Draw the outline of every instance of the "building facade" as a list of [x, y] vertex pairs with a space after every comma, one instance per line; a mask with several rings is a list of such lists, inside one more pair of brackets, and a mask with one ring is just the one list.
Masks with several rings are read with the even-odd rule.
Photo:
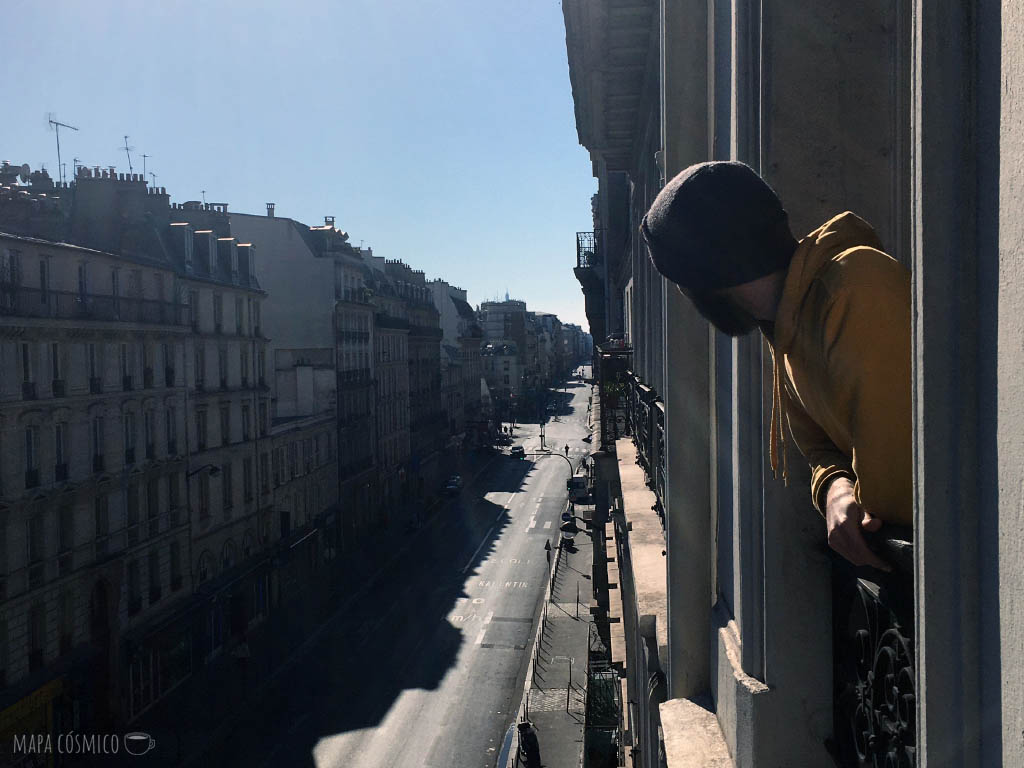
[[[801, 7], [664, 0], [624, 5], [608, 2], [563, 4], [578, 133], [591, 154], [599, 188], [594, 204], [594, 230], [577, 236], [577, 270], [596, 347], [600, 409], [624, 414], [622, 433], [603, 415], [598, 467], [613, 493], [599, 502], [612, 512], [621, 595], [607, 594], [607, 611], [620, 615], [622, 629], [610, 629], [626, 689], [622, 728], [635, 765], [730, 764], [738, 765], [1017, 764], [1024, 760], [1019, 576], [1004, 564], [1018, 556], [1022, 487], [1013, 474], [1021, 451], [1011, 444], [1022, 420], [1019, 387], [1008, 373], [1021, 365], [1022, 328], [1008, 308], [1020, 299], [1020, 255], [1007, 246], [1019, 228], [1008, 201], [1018, 199], [1021, 140], [1016, 92], [997, 87], [1020, 76], [1022, 14], [1008, 3], [975, 8], [947, 2], [849, 7], [837, 2]], [[772, 480], [766, 453], [771, 397], [771, 355], [760, 338], [730, 339], [713, 330], [651, 267], [636, 225], [661, 186], [683, 168], [708, 159], [739, 159], [759, 170], [781, 195], [797, 237], [846, 209], [872, 222], [888, 251], [912, 271], [914, 290], [913, 354], [915, 509], [913, 543], [891, 531], [878, 544], [895, 568], [891, 577], [855, 573], [827, 551], [823, 522], [810, 506], [802, 458], [789, 456], [790, 485]]]

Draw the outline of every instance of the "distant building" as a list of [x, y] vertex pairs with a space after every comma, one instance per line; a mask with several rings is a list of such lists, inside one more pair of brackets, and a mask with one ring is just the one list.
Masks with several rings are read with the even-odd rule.
[[434, 305], [439, 311], [444, 348], [448, 350], [449, 362], [442, 364], [442, 376], [446, 375], [446, 366], [458, 370], [458, 382], [454, 380], [455, 373], [448, 371], [447, 394], [443, 397], [448, 414], [452, 435], [465, 435], [464, 441], [474, 444], [483, 440], [486, 435], [488, 425], [481, 412], [481, 390], [480, 385], [482, 374], [481, 342], [483, 334], [474, 312], [468, 302], [465, 290], [452, 286], [439, 278], [429, 282]]
[[376, 456], [378, 432], [375, 427], [374, 361], [371, 338], [374, 314], [366, 279], [370, 273], [364, 254], [349, 244], [347, 234], [336, 229], [332, 217], [327, 217], [324, 225], [311, 227], [295, 220], [274, 215], [270, 207], [266, 216], [232, 213], [232, 224], [238, 232], [260, 244], [267, 284], [275, 288], [265, 310], [266, 323], [272, 330], [269, 346], [275, 357], [274, 393], [276, 418], [307, 417], [332, 411], [337, 419], [339, 528], [340, 546], [349, 548], [364, 529], [382, 522]]

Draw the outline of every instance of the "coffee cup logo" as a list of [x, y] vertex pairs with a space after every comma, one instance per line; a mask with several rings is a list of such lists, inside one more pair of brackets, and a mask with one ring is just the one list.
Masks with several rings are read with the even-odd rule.
[[143, 755], [155, 747], [156, 742], [149, 734], [142, 732], [132, 732], [124, 735], [124, 742], [126, 751], [130, 754], [135, 755]]

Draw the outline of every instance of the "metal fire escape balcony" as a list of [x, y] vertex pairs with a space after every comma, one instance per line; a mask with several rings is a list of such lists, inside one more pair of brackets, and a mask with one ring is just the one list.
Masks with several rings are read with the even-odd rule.
[[601, 293], [603, 284], [603, 255], [600, 248], [602, 231], [577, 232], [577, 263], [574, 273], [581, 285], [585, 294]]

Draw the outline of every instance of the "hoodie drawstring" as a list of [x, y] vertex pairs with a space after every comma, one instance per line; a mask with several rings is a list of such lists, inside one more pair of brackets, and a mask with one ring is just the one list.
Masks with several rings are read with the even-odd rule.
[[769, 441], [770, 462], [774, 477], [778, 480], [778, 468], [780, 451], [782, 459], [782, 477], [784, 484], [788, 486], [788, 469], [786, 453], [786, 444], [783, 423], [785, 407], [782, 397], [782, 390], [780, 364], [774, 349], [769, 345], [773, 359], [773, 397]]

